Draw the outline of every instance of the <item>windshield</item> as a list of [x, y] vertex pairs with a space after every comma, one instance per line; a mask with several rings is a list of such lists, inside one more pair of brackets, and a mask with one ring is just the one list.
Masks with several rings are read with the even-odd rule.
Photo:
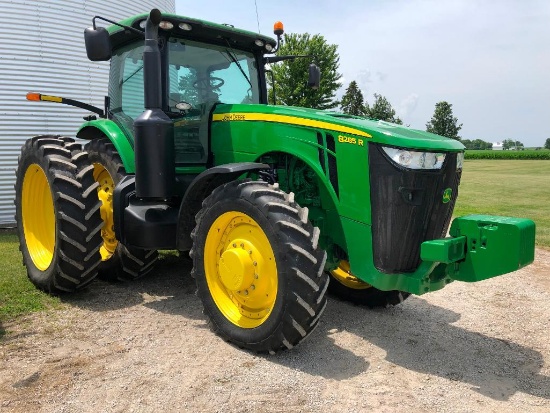
[[172, 109], [176, 104], [184, 102], [189, 104], [194, 108], [218, 102], [231, 104], [242, 103], [260, 103], [259, 77], [254, 54], [233, 49], [229, 46], [215, 46], [171, 37], [169, 41], [169, 105]]
[[[256, 61], [253, 54], [223, 46], [217, 46], [175, 38], [171, 38], [166, 42], [162, 42], [161, 49], [168, 43], [168, 111], [179, 112], [175, 105], [184, 102], [190, 104], [192, 108], [200, 110], [215, 103], [260, 103], [260, 95], [259, 76]], [[139, 42], [120, 49], [112, 56], [109, 89], [112, 112], [118, 115], [117, 117], [130, 121], [138, 117], [144, 111], [143, 88], [143, 43]]]
[[[206, 163], [208, 152], [208, 119], [213, 106], [217, 103], [235, 104], [248, 103], [260, 103], [260, 81], [255, 54], [234, 49], [229, 45], [214, 45], [175, 38], [161, 38], [159, 42], [163, 62], [168, 62], [164, 69], [167, 95], [163, 100], [163, 109], [174, 122], [174, 134], [175, 154], [177, 165]], [[135, 119], [143, 113], [144, 109], [143, 87], [144, 83], [143, 56], [144, 47], [142, 42], [136, 42], [115, 51], [111, 60], [109, 91], [112, 118], [130, 139], [133, 139], [133, 124]]]

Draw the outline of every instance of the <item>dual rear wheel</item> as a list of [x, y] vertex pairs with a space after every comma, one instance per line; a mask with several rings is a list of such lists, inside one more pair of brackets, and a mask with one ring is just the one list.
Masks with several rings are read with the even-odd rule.
[[100, 278], [108, 280], [131, 280], [139, 278], [150, 272], [158, 258], [158, 252], [154, 250], [146, 250], [124, 245], [116, 239], [114, 228], [113, 211], [113, 202], [114, 188], [126, 175], [122, 160], [111, 141], [107, 138], [99, 138], [91, 141], [84, 147], [93, 166], [93, 178], [98, 183], [97, 194], [101, 203], [100, 214], [104, 224], [101, 231], [103, 241], [100, 251], [102, 260], [98, 269]]
[[97, 185], [93, 176], [93, 167], [89, 164], [88, 155], [72, 139], [49, 136], [38, 136], [27, 141], [22, 149], [16, 174], [16, 217], [17, 227], [21, 250], [29, 278], [38, 288], [48, 292], [74, 291], [83, 287], [95, 278], [101, 260], [100, 249], [102, 244], [101, 229], [103, 225], [99, 211], [101, 205], [97, 197]]
[[158, 256], [157, 252], [128, 247], [117, 241], [114, 232], [112, 195], [115, 186], [125, 174], [120, 157], [107, 138], [93, 140], [84, 149], [71, 138], [46, 135], [29, 139], [22, 148], [16, 173], [16, 217], [20, 247], [29, 278], [38, 288], [48, 292], [71, 292], [83, 287], [93, 280], [98, 274], [107, 279], [134, 279], [142, 276], [151, 270]]

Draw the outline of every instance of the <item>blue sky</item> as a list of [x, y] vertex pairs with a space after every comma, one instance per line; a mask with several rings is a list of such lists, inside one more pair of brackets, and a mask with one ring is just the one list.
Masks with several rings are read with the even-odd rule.
[[[444, 0], [391, 0], [381, 1], [357, 0], [277, 1], [257, 0], [260, 33], [272, 35], [272, 25], [278, 19], [284, 23], [286, 32], [322, 33], [329, 43], [337, 44], [340, 57], [339, 71], [343, 74], [343, 89], [353, 80], [357, 81], [369, 103], [374, 92], [386, 96], [405, 123], [422, 130], [433, 114], [436, 102], [445, 100], [453, 105], [454, 114], [463, 125], [460, 135], [468, 139], [481, 139], [492, 142], [510, 138], [521, 141], [527, 146], [543, 146], [545, 140], [550, 137], [550, 0]], [[258, 28], [254, 0], [225, 1], [217, 0], [198, 1], [176, 0], [176, 13], [235, 26], [257, 32]]]

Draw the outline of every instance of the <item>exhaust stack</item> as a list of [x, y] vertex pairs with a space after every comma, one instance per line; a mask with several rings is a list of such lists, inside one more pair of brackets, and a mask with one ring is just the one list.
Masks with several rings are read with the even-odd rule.
[[175, 178], [174, 134], [172, 122], [162, 110], [161, 57], [158, 41], [158, 29], [162, 16], [158, 9], [152, 9], [147, 19], [145, 30], [145, 45], [143, 55], [144, 89], [144, 102], [145, 110], [134, 122], [136, 183], [136, 197], [143, 199], [168, 199], [172, 197]]

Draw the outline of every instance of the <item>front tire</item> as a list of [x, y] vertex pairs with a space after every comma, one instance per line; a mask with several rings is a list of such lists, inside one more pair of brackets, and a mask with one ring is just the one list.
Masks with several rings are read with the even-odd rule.
[[114, 230], [113, 209], [113, 192], [115, 187], [126, 175], [122, 160], [111, 141], [107, 138], [99, 138], [91, 141], [85, 146], [94, 167], [93, 177], [99, 185], [97, 191], [101, 204], [101, 217], [104, 223], [101, 233], [104, 240], [100, 250], [102, 259], [99, 269], [99, 277], [106, 280], [114, 281], [118, 280], [122, 281], [138, 279], [151, 271], [158, 258], [158, 252], [154, 250], [147, 250], [124, 245], [116, 239]]
[[317, 325], [326, 305], [326, 292], [329, 280], [324, 271], [326, 253], [318, 247], [319, 230], [313, 227], [307, 219], [307, 208], [300, 208], [293, 200], [293, 194], [286, 194], [276, 186], [254, 181], [235, 181], [217, 188], [203, 203], [203, 207], [196, 217], [197, 225], [192, 233], [193, 245], [191, 252], [194, 266], [193, 272], [197, 285], [197, 293], [214, 330], [217, 334], [243, 348], [258, 352], [275, 352], [282, 349], [290, 349], [304, 339]]
[[410, 296], [410, 293], [396, 290], [388, 291], [382, 291], [362, 281], [351, 274], [349, 262], [343, 260], [336, 269], [330, 272], [330, 279], [329, 292], [334, 296], [342, 300], [370, 308], [384, 308], [397, 305], [401, 303]]
[[99, 211], [100, 205], [95, 194], [97, 185], [93, 178], [93, 168], [90, 164], [87, 155], [72, 139], [53, 136], [40, 136], [27, 140], [22, 148], [16, 173], [15, 197], [17, 230], [20, 243], [20, 248], [30, 281], [38, 288], [49, 293], [71, 292], [84, 287], [95, 278], [100, 261], [101, 231], [102, 224]]

